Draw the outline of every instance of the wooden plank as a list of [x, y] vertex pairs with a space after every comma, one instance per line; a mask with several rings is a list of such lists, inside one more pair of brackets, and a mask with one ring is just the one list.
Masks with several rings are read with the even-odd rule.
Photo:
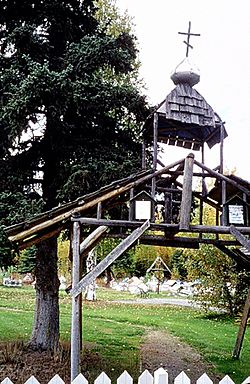
[[32, 375], [28, 380], [26, 380], [24, 384], [40, 384], [38, 380]]
[[244, 384], [250, 384], [250, 376], [249, 376], [241, 383]]
[[139, 376], [138, 380], [138, 384], [153, 384], [154, 380], [152, 375], [151, 374], [148, 370], [144, 370], [144, 372]]
[[161, 367], [162, 368], [157, 369], [154, 373], [154, 384], [168, 384], [168, 372]]
[[182, 371], [175, 379], [174, 382], [174, 384], [190, 384], [191, 382], [191, 381], [187, 375], [186, 376], [185, 372]]
[[212, 380], [210, 379], [206, 373], [204, 373], [197, 381], [196, 383], [199, 384], [213, 384]]
[[191, 152], [191, 154], [189, 154], [185, 160], [184, 171], [183, 187], [181, 204], [180, 213], [180, 221], [179, 226], [180, 230], [184, 229], [188, 229], [190, 224], [190, 220], [192, 201], [192, 184], [193, 172], [194, 156]]
[[245, 247], [250, 253], [250, 241], [243, 235], [241, 233], [235, 226], [231, 225], [230, 228], [230, 233]]
[[247, 296], [243, 311], [243, 312], [239, 329], [237, 337], [235, 346], [233, 351], [232, 356], [235, 359], [239, 359], [242, 346], [245, 332], [246, 331], [248, 316], [249, 318], [250, 308], [250, 287], [249, 287]]
[[105, 372], [103, 372], [95, 379], [94, 384], [111, 384], [111, 380], [107, 375]]
[[219, 381], [219, 384], [235, 384], [233, 380], [227, 375], [224, 377], [223, 378], [223, 379]]
[[84, 377], [84, 375], [80, 373], [81, 374], [78, 374], [72, 382], [71, 384], [88, 384], [88, 380]]
[[[79, 303], [80, 299], [79, 295], [72, 298], [72, 310], [71, 333], [71, 382], [75, 379], [80, 372], [80, 324], [79, 319], [80, 321]], [[74, 222], [73, 225], [72, 250], [73, 263], [72, 270], [72, 290], [76, 287], [79, 281], [80, 256], [80, 225], [78, 222]]]
[[88, 285], [94, 280], [111, 264], [123, 253], [147, 230], [151, 226], [148, 219], [143, 225], [135, 230], [124, 240], [107, 255], [94, 269], [81, 279], [81, 280], [76, 286], [72, 286], [71, 294], [74, 298], [78, 296], [84, 288]]
[[126, 370], [118, 377], [117, 382], [117, 384], [133, 384], [133, 379]]
[[50, 384], [65, 384], [64, 382], [58, 374], [57, 374], [47, 383]]

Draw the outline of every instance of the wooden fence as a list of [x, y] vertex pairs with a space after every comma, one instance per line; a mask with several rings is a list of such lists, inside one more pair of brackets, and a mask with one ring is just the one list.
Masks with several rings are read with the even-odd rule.
[[[167, 384], [169, 383], [167, 371], [162, 368], [155, 371], [153, 377], [148, 370], [145, 370], [140, 376], [138, 380], [138, 384]], [[115, 384], [133, 384], [133, 378], [129, 375], [127, 371], [124, 371], [117, 380]], [[182, 371], [174, 380], [174, 384], [191, 384], [191, 381], [187, 375]], [[111, 384], [111, 380], [103, 371], [96, 379], [93, 384]], [[196, 384], [213, 384], [213, 382], [205, 372], [196, 382]], [[80, 373], [72, 382], [72, 384], [88, 384], [88, 380]], [[47, 384], [65, 384], [59, 375], [55, 375]], [[227, 375], [217, 384], [235, 384], [233, 380]], [[39, 384], [39, 382], [33, 375], [23, 384]], [[0, 384], [14, 384], [7, 376]], [[240, 384], [250, 384], [250, 376], [249, 376]]]

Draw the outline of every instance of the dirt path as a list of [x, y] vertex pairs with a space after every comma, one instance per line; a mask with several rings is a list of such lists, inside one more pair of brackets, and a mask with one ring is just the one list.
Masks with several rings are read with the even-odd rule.
[[183, 371], [188, 375], [192, 383], [195, 383], [198, 378], [204, 373], [206, 372], [212, 380], [218, 382], [221, 378], [210, 373], [210, 371], [213, 367], [207, 363], [202, 359], [201, 355], [188, 345], [182, 342], [176, 337], [162, 331], [155, 330], [147, 333], [144, 339], [141, 349], [141, 371], [147, 369], [152, 373], [161, 366], [168, 371], [169, 377], [169, 382], [173, 383], [176, 376]]

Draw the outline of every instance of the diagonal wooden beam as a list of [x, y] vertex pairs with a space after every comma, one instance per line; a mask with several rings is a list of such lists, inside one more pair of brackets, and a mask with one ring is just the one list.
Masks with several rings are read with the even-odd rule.
[[250, 196], [250, 190], [240, 185], [235, 181], [230, 179], [222, 174], [215, 171], [207, 167], [203, 164], [199, 162], [196, 160], [194, 160], [194, 164], [205, 170], [213, 176], [230, 184], [234, 186], [238, 189], [240, 190], [248, 196]]
[[231, 258], [239, 265], [243, 268], [245, 268], [249, 269], [250, 267], [250, 259], [249, 261], [246, 257], [245, 258], [243, 253], [238, 253], [237, 250], [234, 251], [228, 248], [224, 245], [216, 242], [214, 245], [217, 248]]
[[234, 359], [239, 359], [242, 346], [245, 332], [246, 331], [248, 316], [249, 318], [250, 308], [250, 288], [249, 286], [248, 292], [245, 303], [242, 316], [240, 325], [236, 341], [235, 346], [233, 351], [232, 356]]
[[230, 229], [230, 233], [247, 249], [250, 253], [250, 240], [249, 240], [243, 235], [242, 234], [235, 226], [231, 225], [229, 229]]
[[96, 278], [111, 264], [135, 242], [151, 225], [148, 219], [143, 225], [135, 230], [124, 240], [107, 255], [105, 259], [104, 259], [90, 272], [81, 279], [75, 287], [71, 290], [70, 294], [75, 298], [81, 293], [84, 288], [88, 285]]
[[81, 255], [88, 252], [94, 247], [96, 243], [103, 235], [107, 230], [109, 228], [106, 226], [101, 226], [97, 228], [82, 241], [80, 245], [80, 255]]

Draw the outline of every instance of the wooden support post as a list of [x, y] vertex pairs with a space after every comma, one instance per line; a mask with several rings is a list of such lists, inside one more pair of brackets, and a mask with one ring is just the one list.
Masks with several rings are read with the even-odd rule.
[[165, 223], [171, 223], [172, 221], [172, 193], [167, 192], [163, 195], [165, 195], [165, 208], [164, 219]]
[[[154, 115], [153, 128], [153, 170], [155, 173], [157, 166], [157, 149], [158, 131], [158, 115], [155, 111]], [[156, 183], [156, 179], [154, 176], [152, 179], [152, 184], [151, 195], [154, 200], [155, 197]]]
[[134, 188], [131, 188], [130, 193], [130, 199], [129, 214], [129, 221], [130, 221], [134, 220], [135, 206], [134, 201], [130, 201], [133, 199], [134, 195]]
[[106, 268], [110, 265], [136, 241], [151, 225], [148, 219], [143, 225], [135, 230], [124, 240], [105, 257], [94, 269], [81, 279], [81, 281], [74, 287], [72, 287], [71, 294], [73, 297], [77, 297], [81, 291], [103, 272], [104, 272]]
[[232, 354], [232, 358], [237, 359], [239, 359], [242, 346], [245, 332], [247, 326], [247, 322], [250, 311], [250, 287], [249, 287], [247, 296], [246, 301], [244, 307], [242, 316], [240, 326], [237, 337], [235, 346]]
[[[226, 198], [226, 183], [223, 179], [221, 182], [221, 198], [222, 210], [221, 221], [221, 225], [226, 225], [226, 212], [225, 208]], [[224, 168], [224, 129], [223, 124], [221, 124], [220, 129], [220, 172], [223, 176]]]
[[142, 147], [142, 169], [146, 169], [146, 147], [145, 140], [143, 140]]
[[[245, 224], [249, 226], [250, 225], [249, 222], [249, 210], [247, 207], [246, 212], [246, 223]], [[245, 193], [243, 193], [243, 200], [247, 205], [247, 197]]]
[[184, 229], [188, 229], [190, 225], [190, 219], [192, 200], [192, 182], [193, 172], [194, 156], [191, 152], [191, 154], [189, 154], [185, 160], [184, 171], [183, 188], [181, 205], [180, 212], [180, 219], [179, 228], [180, 230]]
[[223, 225], [223, 226], [227, 224], [226, 221], [227, 221], [226, 218], [226, 210], [225, 206], [226, 200], [226, 182], [223, 180], [221, 183], [222, 202], [222, 212], [221, 221], [221, 225]]
[[[202, 225], [203, 223], [203, 206], [204, 204], [202, 199], [200, 199], [200, 205], [199, 220], [199, 224]], [[205, 195], [205, 184], [204, 171], [202, 168], [202, 197], [206, 196]], [[204, 144], [203, 142], [201, 150], [201, 155], [202, 159], [201, 161], [203, 165], [204, 163]], [[201, 234], [200, 232], [199, 237], [202, 238], [202, 233]]]
[[[72, 298], [72, 311], [71, 334], [71, 383], [79, 373], [80, 357], [80, 325], [79, 320], [80, 316], [79, 315], [79, 295]], [[78, 222], [74, 222], [73, 225], [72, 251], [73, 262], [72, 273], [72, 290], [76, 287], [79, 281], [80, 254], [80, 225]]]
[[[83, 298], [82, 291], [81, 294], [79, 296], [79, 344], [80, 352], [82, 351], [83, 347], [83, 339], [82, 335], [83, 331], [83, 315], [82, 311], [83, 303]], [[83, 258], [80, 257], [78, 280], [79, 281], [83, 274]]]
[[102, 213], [102, 203], [100, 202], [98, 202], [97, 207], [97, 219], [101, 219]]

